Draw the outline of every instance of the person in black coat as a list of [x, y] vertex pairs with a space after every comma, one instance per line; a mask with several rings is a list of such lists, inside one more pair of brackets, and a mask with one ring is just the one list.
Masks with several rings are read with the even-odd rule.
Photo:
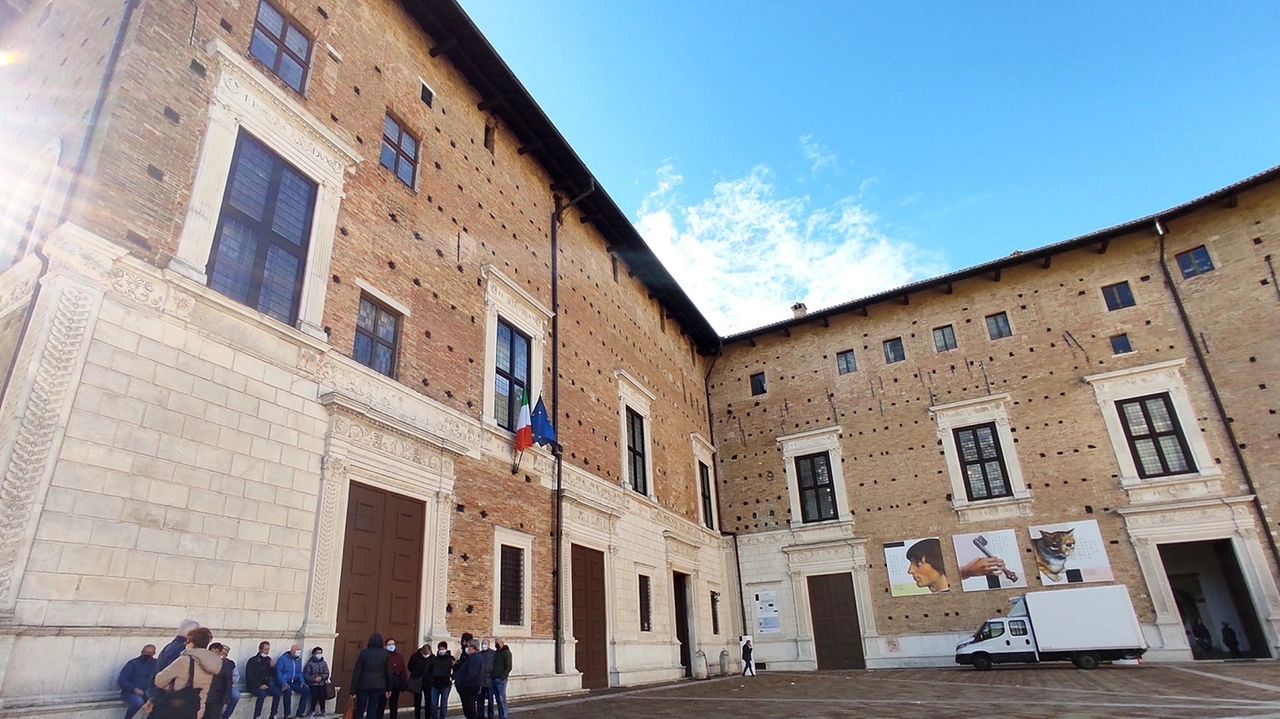
[[479, 654], [480, 650], [480, 642], [472, 638], [463, 648], [464, 653], [456, 665], [454, 671], [454, 683], [460, 698], [464, 715], [468, 719], [477, 719], [476, 705], [479, 692], [483, 684], [484, 674], [487, 668], [486, 664]]
[[[201, 719], [221, 719], [224, 708], [229, 700], [233, 682], [232, 675], [234, 664], [223, 658], [221, 668], [211, 681], [205, 703], [205, 710]], [[213, 643], [208, 646], [210, 651], [222, 656], [224, 646], [219, 643]]]
[[260, 643], [258, 654], [248, 660], [245, 665], [245, 674], [244, 678], [246, 691], [256, 698], [255, 706], [253, 715], [254, 719], [260, 719], [265, 699], [270, 696], [272, 701], [269, 718], [275, 719], [279, 710], [281, 690], [277, 682], [273, 661], [270, 656], [271, 644], [265, 641]]
[[356, 700], [353, 716], [357, 718], [363, 716], [367, 719], [378, 719], [379, 699], [388, 696], [392, 685], [389, 656], [389, 652], [384, 648], [383, 636], [376, 632], [370, 635], [366, 648], [360, 652], [355, 663], [351, 685], [351, 691]]

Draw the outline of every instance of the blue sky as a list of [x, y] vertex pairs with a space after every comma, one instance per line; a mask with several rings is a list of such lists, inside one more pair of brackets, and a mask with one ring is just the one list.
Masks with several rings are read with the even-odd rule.
[[790, 303], [801, 299], [813, 310], [921, 278], [1117, 224], [1188, 200], [1280, 163], [1280, 55], [1275, 45], [1280, 3], [968, 3], [758, 2], [754, 0], [461, 0], [470, 15], [717, 329], [727, 334], [788, 317]]

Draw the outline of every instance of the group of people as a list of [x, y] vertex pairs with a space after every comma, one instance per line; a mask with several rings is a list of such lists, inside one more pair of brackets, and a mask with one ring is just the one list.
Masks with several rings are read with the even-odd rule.
[[406, 661], [396, 650], [395, 640], [374, 632], [356, 660], [351, 685], [354, 719], [381, 719], [385, 710], [390, 708], [390, 719], [397, 719], [400, 694], [406, 690], [414, 696], [414, 719], [422, 719], [423, 700], [426, 699], [427, 719], [445, 719], [451, 691], [456, 687], [465, 718], [508, 719], [507, 682], [513, 667], [512, 655], [503, 638], [479, 641], [469, 633], [462, 634], [459, 655], [455, 658], [446, 642], [440, 641], [433, 652], [431, 645], [423, 645]]
[[[1192, 634], [1200, 651], [1206, 656], [1212, 655], [1213, 647], [1210, 631], [1200, 618], [1196, 618], [1192, 630]], [[1233, 658], [1243, 658], [1237, 634], [1227, 621], [1223, 621], [1221, 629], [1221, 638], [1223, 646], [1228, 650]]]
[[[401, 692], [413, 693], [414, 719], [421, 719], [425, 699], [428, 719], [445, 719], [451, 690], [456, 686], [466, 719], [508, 719], [506, 688], [512, 668], [512, 654], [502, 638], [481, 641], [464, 632], [459, 655], [456, 659], [442, 640], [433, 652], [429, 644], [421, 646], [407, 661], [397, 650], [395, 639], [374, 633], [357, 658], [350, 687], [355, 719], [381, 719], [389, 708], [391, 719], [397, 719]], [[117, 680], [129, 719], [153, 702], [159, 691], [176, 691], [190, 686], [199, 690], [200, 708], [189, 719], [229, 719], [240, 700], [239, 672], [225, 645], [212, 641], [212, 632], [191, 619], [180, 624], [177, 636], [157, 653], [155, 645], [149, 644], [122, 668]], [[269, 642], [263, 641], [244, 667], [244, 691], [255, 697], [253, 719], [261, 719], [265, 702], [270, 697], [269, 719], [326, 716], [326, 701], [333, 696], [330, 667], [320, 646], [314, 647], [304, 662], [299, 643], [273, 659]]]

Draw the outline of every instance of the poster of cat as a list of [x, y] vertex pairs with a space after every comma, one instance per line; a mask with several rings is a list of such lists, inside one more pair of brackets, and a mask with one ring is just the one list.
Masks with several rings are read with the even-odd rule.
[[1113, 575], [1098, 524], [1095, 519], [1075, 522], [1028, 527], [1041, 585], [1053, 586], [1079, 583], [1113, 581]]
[[1027, 580], [1015, 529], [1003, 529], [969, 534], [952, 535], [962, 588], [965, 592], [1027, 587]]
[[939, 538], [932, 537], [885, 543], [884, 548], [891, 597], [932, 594], [950, 591], [949, 580]]

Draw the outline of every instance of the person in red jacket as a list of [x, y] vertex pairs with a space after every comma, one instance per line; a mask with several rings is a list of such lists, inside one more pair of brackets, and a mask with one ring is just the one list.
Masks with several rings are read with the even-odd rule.
[[409, 690], [409, 675], [404, 657], [396, 651], [396, 643], [394, 638], [386, 638], [385, 647], [388, 654], [388, 663], [391, 685], [389, 689], [389, 693], [380, 698], [378, 708], [378, 717], [384, 717], [385, 708], [390, 707], [390, 719], [398, 719], [398, 707], [401, 692]]

